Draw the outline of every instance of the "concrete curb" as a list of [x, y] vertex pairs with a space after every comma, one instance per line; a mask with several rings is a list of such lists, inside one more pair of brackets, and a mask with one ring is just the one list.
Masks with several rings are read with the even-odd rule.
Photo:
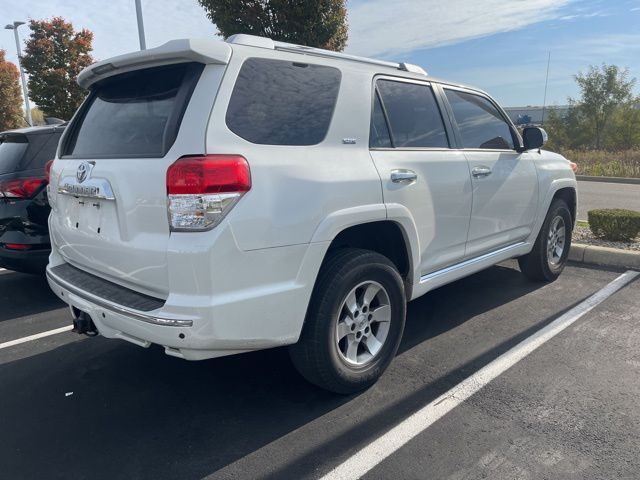
[[636, 251], [625, 250], [605, 247], [573, 243], [569, 253], [569, 260], [575, 262], [598, 265], [602, 266], [631, 268], [640, 270], [640, 252]]
[[612, 183], [635, 184], [640, 184], [640, 178], [618, 177], [589, 176], [581, 175], [576, 175], [576, 180], [581, 181], [601, 182], [606, 183]]

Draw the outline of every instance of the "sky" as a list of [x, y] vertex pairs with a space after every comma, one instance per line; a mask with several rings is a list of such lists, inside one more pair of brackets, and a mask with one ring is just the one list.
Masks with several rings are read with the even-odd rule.
[[[640, 78], [640, 0], [348, 0], [349, 40], [346, 53], [421, 65], [431, 75], [477, 86], [489, 92], [504, 106], [542, 105], [548, 58], [551, 54], [547, 95], [547, 105], [562, 105], [578, 94], [573, 75], [588, 69], [590, 65], [615, 64], [629, 69], [631, 76]], [[94, 32], [94, 58], [101, 59], [139, 49], [134, 0], [0, 0], [0, 23], [5, 24], [17, 20], [39, 19], [62, 16], [73, 23], [76, 29], [87, 28]], [[196, 0], [142, 0], [147, 46], [154, 47], [174, 38], [197, 37], [215, 37], [217, 29], [208, 19]], [[17, 61], [13, 32], [0, 29], [0, 48], [7, 50], [7, 60]], [[23, 41], [28, 33], [28, 26], [21, 26], [20, 31]]]

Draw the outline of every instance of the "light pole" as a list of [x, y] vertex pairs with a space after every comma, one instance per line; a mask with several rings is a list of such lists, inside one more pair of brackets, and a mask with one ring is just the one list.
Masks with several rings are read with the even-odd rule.
[[140, 45], [140, 50], [146, 50], [146, 43], [145, 38], [143, 18], [142, 13], [141, 0], [135, 0], [136, 11], [138, 28], [139, 39]]
[[25, 22], [19, 21], [14, 21], [13, 23], [5, 26], [5, 29], [13, 30], [15, 39], [18, 59], [19, 68], [21, 76], [22, 85], [25, 104], [25, 111], [28, 123], [31, 127], [33, 125], [30, 106], [29, 101], [28, 89], [24, 72], [22, 65], [21, 51], [18, 31], [18, 27], [25, 24]]

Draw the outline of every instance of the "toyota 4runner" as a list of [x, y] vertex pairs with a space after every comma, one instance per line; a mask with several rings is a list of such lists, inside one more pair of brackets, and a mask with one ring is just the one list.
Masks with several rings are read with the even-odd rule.
[[82, 72], [77, 81], [90, 92], [61, 139], [49, 185], [52, 252], [46, 274], [53, 291], [73, 308], [76, 331], [126, 340], [140, 346], [161, 345], [169, 355], [193, 361], [289, 344], [294, 366], [312, 383], [343, 394], [368, 387], [383, 373], [399, 348], [405, 320], [406, 302], [440, 286], [510, 258], [517, 258], [523, 274], [535, 280], [554, 281], [567, 261], [576, 209], [576, 181], [568, 159], [541, 149], [547, 135], [539, 128], [526, 128], [521, 136], [495, 101], [481, 90], [431, 77], [414, 65], [379, 61], [238, 34], [227, 41], [178, 40], [150, 50], [120, 56], [94, 64]]

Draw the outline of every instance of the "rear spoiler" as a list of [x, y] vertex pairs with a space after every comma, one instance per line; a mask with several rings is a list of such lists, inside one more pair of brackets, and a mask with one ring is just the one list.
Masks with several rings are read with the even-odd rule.
[[226, 42], [209, 39], [181, 39], [170, 41], [156, 48], [120, 55], [103, 61], [97, 62], [86, 68], [79, 75], [77, 81], [82, 88], [89, 89], [95, 82], [114, 75], [144, 68], [189, 62], [197, 62], [207, 64], [227, 64], [230, 60], [232, 49]]

